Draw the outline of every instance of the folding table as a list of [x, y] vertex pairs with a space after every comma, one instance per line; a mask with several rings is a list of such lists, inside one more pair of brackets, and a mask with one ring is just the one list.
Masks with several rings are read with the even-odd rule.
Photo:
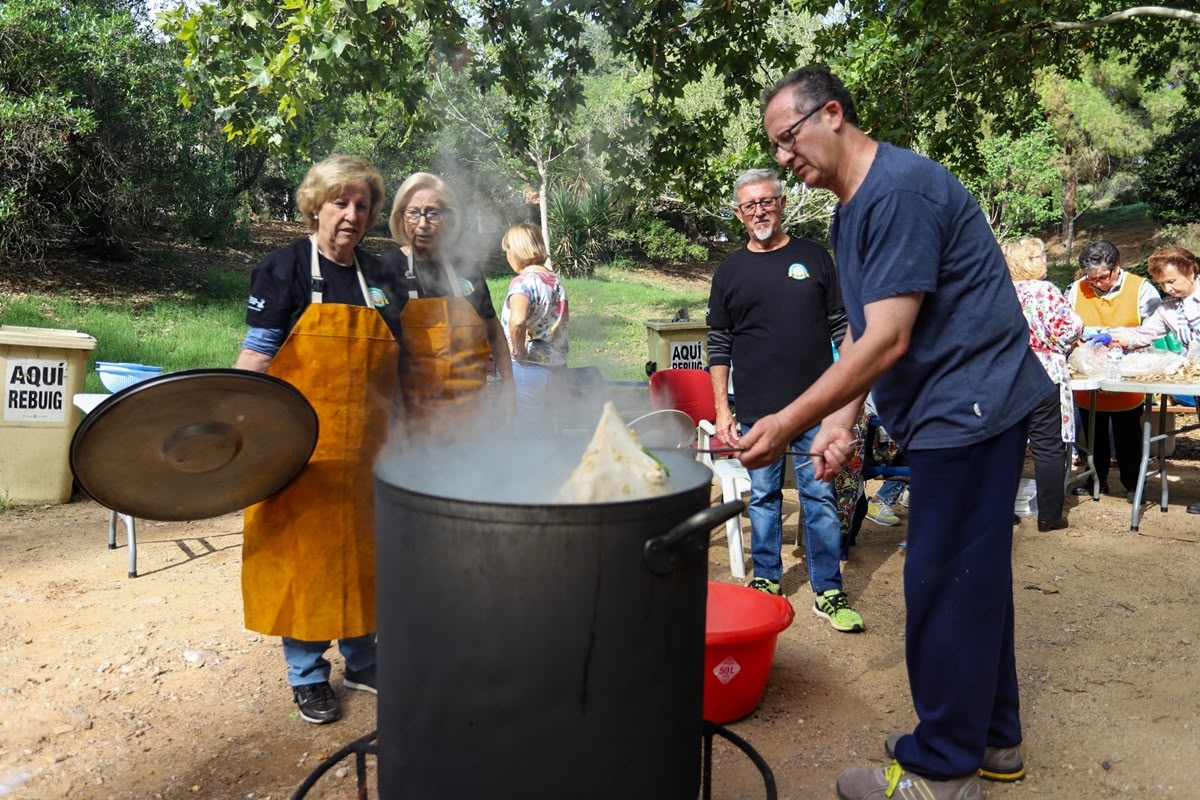
[[[1108, 391], [1146, 393], [1143, 417], [1142, 453], [1131, 515], [1131, 530], [1137, 532], [1140, 522], [1142, 501], [1146, 478], [1157, 476], [1160, 481], [1160, 510], [1165, 513], [1168, 509], [1168, 497], [1167, 462], [1165, 454], [1165, 441], [1169, 436], [1200, 429], [1199, 423], [1168, 431], [1167, 405], [1169, 395], [1200, 395], [1200, 383], [1142, 382], [1125, 380], [1117, 381], [1103, 380], [1099, 388]], [[1153, 430], [1154, 394], [1160, 397], [1159, 429], [1156, 434]], [[1150, 468], [1151, 446], [1157, 442], [1156, 467]]]

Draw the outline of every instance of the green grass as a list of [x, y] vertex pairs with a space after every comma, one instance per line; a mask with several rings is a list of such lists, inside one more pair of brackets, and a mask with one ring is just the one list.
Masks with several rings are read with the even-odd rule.
[[1080, 217], [1076, 225], [1083, 227], [1103, 229], [1119, 225], [1140, 222], [1147, 220], [1149, 216], [1149, 207], [1145, 202], [1125, 205], [1117, 206], [1085, 212]]
[[[570, 309], [570, 366], [597, 366], [608, 380], [646, 380], [645, 362], [650, 359], [645, 322], [649, 320], [669, 320], [676, 311], [686, 307], [692, 320], [703, 321], [708, 297], [707, 285], [696, 290], [681, 291], [647, 271], [628, 271], [602, 267], [593, 278], [585, 279], [565, 279]], [[493, 300], [500, 307], [510, 278], [500, 277], [488, 280]]]
[[245, 275], [231, 271], [212, 270], [194, 291], [151, 297], [135, 303], [114, 300], [80, 299], [69, 296], [26, 295], [2, 300], [3, 324], [75, 330], [90, 334], [98, 341], [89, 361], [84, 392], [105, 392], [93, 367], [96, 361], [130, 362], [162, 366], [168, 371], [231, 366], [237, 356], [244, 331], [244, 312], [247, 287]]
[[[94, 368], [95, 361], [131, 362], [162, 366], [167, 371], [231, 366], [237, 356], [245, 329], [244, 318], [248, 279], [244, 271], [210, 268], [190, 290], [148, 296], [136, 302], [75, 297], [69, 294], [0, 297], [0, 318], [3, 324], [84, 331], [97, 339], [97, 348], [89, 359], [85, 392], [104, 392]], [[649, 358], [645, 320], [670, 318], [678, 309], [687, 307], [692, 320], [703, 320], [708, 287], [684, 292], [648, 271], [627, 271], [603, 268], [591, 279], [566, 279], [571, 311], [570, 366], [596, 365], [608, 380], [645, 380], [644, 364]], [[510, 275], [487, 279], [496, 305], [502, 304]]]

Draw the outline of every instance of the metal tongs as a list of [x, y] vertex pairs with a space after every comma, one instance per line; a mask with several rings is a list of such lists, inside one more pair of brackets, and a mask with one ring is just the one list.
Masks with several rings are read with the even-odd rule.
[[[737, 447], [712, 449], [696, 448], [691, 451], [696, 453], [720, 456], [735, 456], [740, 453], [744, 452], [749, 448]], [[815, 457], [820, 454], [790, 450], [785, 450], [782, 455], [798, 457]]]
[[[711, 449], [695, 448], [693, 452], [712, 455], [727, 456], [736, 456], [736, 454], [744, 452], [748, 448], [740, 447], [728, 447]], [[823, 454], [790, 450], [785, 450], [783, 455], [798, 457], [805, 457], [810, 460], [806, 462], [802, 462], [799, 466], [803, 466], [811, 463], [811, 459], [818, 457], [823, 457]], [[860, 446], [863, 440], [859, 439], [854, 439], [847, 443], [853, 449]]]

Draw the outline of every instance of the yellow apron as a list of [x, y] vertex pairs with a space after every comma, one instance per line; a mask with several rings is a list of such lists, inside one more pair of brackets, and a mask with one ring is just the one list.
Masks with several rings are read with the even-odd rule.
[[454, 437], [475, 412], [474, 401], [484, 401], [481, 391], [486, 384], [487, 362], [492, 352], [484, 323], [470, 302], [461, 295], [462, 289], [453, 267], [447, 262], [442, 263], [455, 296], [420, 298], [411, 293], [400, 315], [403, 345], [405, 350], [400, 380], [409, 441], [435, 441]]
[[286, 380], [302, 392], [316, 411], [320, 428], [315, 452], [301, 474], [283, 490], [245, 511], [242, 581], [246, 628], [266, 634], [315, 642], [371, 634], [376, 628], [374, 516], [372, 467], [376, 454], [388, 435], [397, 376], [398, 342], [370, 300], [360, 268], [355, 264], [367, 307], [322, 303], [315, 242], [311, 265], [314, 277], [313, 299], [268, 367], [268, 374]]
[[[1112, 297], [1102, 297], [1085, 281], [1080, 281], [1074, 309], [1086, 327], [1105, 327], [1138, 326], [1142, 322], [1139, 301], [1140, 286], [1145, 279], [1131, 273], [1125, 273], [1121, 289]], [[1098, 391], [1096, 395], [1096, 411], [1111, 412], [1131, 410], [1140, 406], [1145, 401], [1145, 393], [1140, 393]], [[1089, 407], [1089, 392], [1075, 392], [1074, 403], [1085, 410]]]

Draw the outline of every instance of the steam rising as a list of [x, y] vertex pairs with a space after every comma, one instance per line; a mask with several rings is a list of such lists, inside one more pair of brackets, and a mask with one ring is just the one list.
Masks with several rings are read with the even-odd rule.
[[[429, 418], [405, 418], [402, 410], [376, 463], [377, 475], [391, 484], [436, 496], [515, 504], [549, 503], [582, 456], [583, 451], [599, 420], [609, 392], [598, 369], [558, 370], [546, 400], [549, 411], [540, 437], [518, 439], [512, 428], [508, 406], [512, 392], [511, 383], [492, 383], [460, 404], [453, 404]], [[452, 264], [459, 277], [476, 280], [488, 260], [499, 259], [501, 234], [511, 224], [531, 218], [530, 206], [519, 199], [511, 181], [487, 184], [482, 172], [467, 171], [446, 146], [434, 170], [450, 186], [458, 201], [459, 232], [455, 240], [439, 242], [440, 254]], [[492, 296], [498, 317], [505, 297]], [[507, 202], [497, 201], [497, 197], [513, 198]]]
[[604, 382], [578, 384], [569, 379], [570, 372], [562, 371], [559, 380], [552, 382], [548, 399], [549, 416], [540, 437], [517, 438], [508, 415], [506, 393], [512, 393], [510, 384], [491, 383], [465, 404], [449, 407], [430, 421], [397, 420], [376, 467], [380, 475], [391, 484], [438, 496], [521, 504], [550, 502], [577, 463], [599, 419], [606, 396]]
[[[555, 496], [583, 458], [585, 448], [596, 430], [606, 397], [602, 390], [581, 396], [560, 385], [552, 391], [553, 422], [541, 437], [516, 437], [504, 414], [500, 387], [493, 385], [480, 392], [475, 402], [450, 411], [435, 427], [413, 430], [399, 425], [381, 454], [374, 470], [381, 480], [407, 490], [436, 497], [492, 504], [535, 505], [556, 505]], [[681, 448], [674, 412], [653, 412], [653, 429], [642, 432], [641, 439], [670, 469], [670, 491], [677, 492], [712, 482], [709, 470], [694, 460], [689, 449]]]

